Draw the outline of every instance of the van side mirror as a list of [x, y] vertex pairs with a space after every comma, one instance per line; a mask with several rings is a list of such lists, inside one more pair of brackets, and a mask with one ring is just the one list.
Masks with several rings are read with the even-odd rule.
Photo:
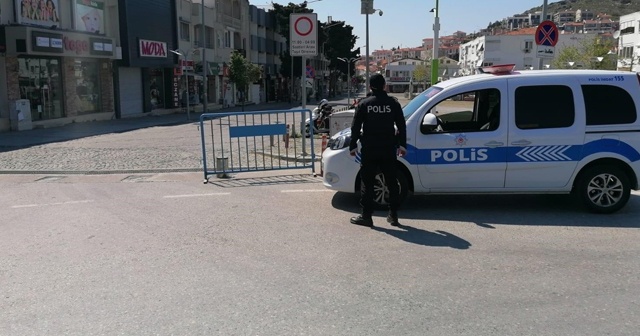
[[424, 133], [428, 133], [432, 132], [437, 129], [438, 125], [438, 121], [436, 116], [431, 113], [427, 113], [423, 119], [421, 126], [421, 132]]

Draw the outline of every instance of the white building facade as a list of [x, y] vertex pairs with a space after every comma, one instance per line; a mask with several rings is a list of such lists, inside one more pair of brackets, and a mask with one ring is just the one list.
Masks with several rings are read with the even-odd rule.
[[[468, 75], [475, 74], [478, 67], [502, 64], [515, 64], [515, 70], [527, 70], [532, 68], [537, 69], [539, 64], [539, 60], [536, 56], [537, 48], [533, 34], [525, 34], [521, 35], [505, 35], [483, 36], [460, 46], [460, 75]], [[585, 38], [594, 38], [596, 34], [560, 34], [558, 43], [555, 48], [555, 55], [559, 54], [563, 48], [570, 46], [578, 46]], [[552, 58], [545, 58], [542, 63], [546, 67], [550, 66]]]
[[636, 12], [631, 14], [620, 16], [620, 34], [617, 41], [618, 52], [617, 70], [640, 72], [640, 53], [639, 49], [640, 45], [640, 12]]

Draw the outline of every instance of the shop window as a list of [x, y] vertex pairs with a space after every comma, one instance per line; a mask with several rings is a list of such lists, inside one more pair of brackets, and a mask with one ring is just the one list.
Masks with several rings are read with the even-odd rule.
[[152, 111], [154, 109], [165, 108], [164, 100], [165, 94], [164, 88], [164, 84], [163, 69], [150, 69], [150, 75], [149, 77], [150, 83], [149, 85], [150, 95], [149, 94]]
[[79, 60], [74, 61], [74, 75], [76, 86], [77, 105], [76, 107], [79, 114], [101, 112], [101, 105], [99, 64], [97, 61]]
[[62, 106], [63, 95], [62, 92], [61, 69], [61, 63], [59, 59], [51, 58], [34, 58], [27, 57], [23, 58], [19, 58], [19, 87], [21, 99], [28, 99], [31, 105], [32, 121], [61, 118], [65, 116]]

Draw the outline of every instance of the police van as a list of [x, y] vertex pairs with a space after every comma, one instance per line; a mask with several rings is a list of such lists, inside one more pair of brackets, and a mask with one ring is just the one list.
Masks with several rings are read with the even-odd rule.
[[[397, 160], [398, 182], [403, 200], [410, 194], [574, 194], [593, 212], [612, 213], [622, 208], [629, 201], [631, 189], [637, 190], [640, 171], [640, 122], [637, 117], [640, 104], [640, 78], [636, 73], [593, 70], [569, 70], [513, 71], [513, 65], [484, 67], [481, 74], [456, 78], [432, 86], [409, 102], [403, 109], [407, 127], [407, 154]], [[360, 190], [360, 152], [354, 157], [349, 155], [350, 130], [346, 129], [332, 136], [322, 157], [324, 185], [333, 190], [352, 193]], [[377, 204], [384, 205], [389, 197], [383, 176], [376, 176], [375, 199]]]

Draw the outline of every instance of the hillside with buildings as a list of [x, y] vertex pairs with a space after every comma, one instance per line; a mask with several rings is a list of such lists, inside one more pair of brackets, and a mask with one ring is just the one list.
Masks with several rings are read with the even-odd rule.
[[[469, 34], [459, 31], [447, 36], [440, 36], [437, 53], [440, 65], [438, 73], [440, 81], [452, 77], [474, 74], [478, 67], [499, 64], [515, 64], [517, 70], [524, 70], [540, 68], [549, 69], [557, 67], [612, 69], [627, 71], [640, 71], [640, 36], [636, 38], [640, 29], [640, 0], [566, 0], [553, 2], [548, 5], [546, 18], [542, 16], [542, 6], [492, 22], [486, 29]], [[385, 74], [391, 91], [398, 92], [416, 89], [416, 69], [429, 66], [433, 53], [433, 38], [427, 37], [417, 47], [374, 51], [371, 58], [370, 71], [378, 71]], [[535, 44], [535, 28], [544, 20], [553, 20], [560, 31], [559, 40], [554, 50], [543, 50], [548, 54], [540, 61], [538, 48]], [[594, 43], [601, 47], [595, 56], [583, 50], [585, 44]], [[574, 50], [572, 59], [555, 59], [565, 50]], [[367, 67], [361, 62], [356, 70], [363, 71]], [[620, 31], [619, 35], [614, 33]]]
[[[640, 11], [640, 0], [565, 0], [554, 2], [548, 4], [548, 13], [556, 13], [566, 11], [586, 10], [595, 13], [605, 13], [611, 15], [614, 20], [618, 20], [620, 16], [630, 13]], [[542, 10], [542, 5], [523, 12], [523, 14], [529, 14]]]

